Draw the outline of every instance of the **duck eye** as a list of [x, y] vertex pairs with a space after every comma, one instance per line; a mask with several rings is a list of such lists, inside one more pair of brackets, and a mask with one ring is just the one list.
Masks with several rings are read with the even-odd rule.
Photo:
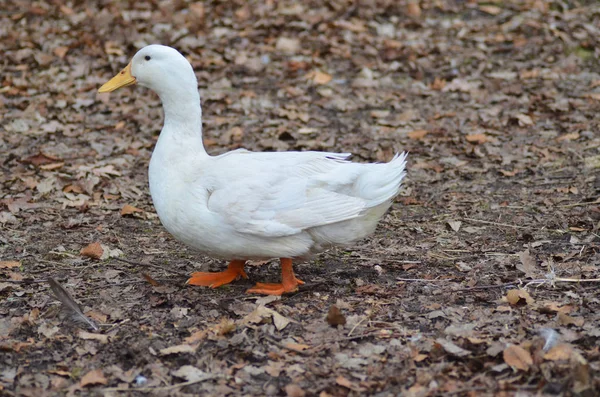
[[151, 57], [148, 55], [146, 55], [144, 59], [147, 61], [151, 60]]

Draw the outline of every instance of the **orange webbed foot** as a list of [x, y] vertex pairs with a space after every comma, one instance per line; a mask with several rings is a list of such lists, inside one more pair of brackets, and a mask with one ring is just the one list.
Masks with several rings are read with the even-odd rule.
[[281, 258], [282, 274], [282, 283], [258, 283], [252, 288], [246, 291], [249, 293], [255, 293], [269, 295], [280, 295], [287, 293], [298, 291], [298, 286], [304, 284], [304, 282], [296, 278], [293, 272], [292, 263], [291, 259], [287, 258]]
[[229, 283], [242, 277], [247, 279], [248, 277], [244, 270], [245, 261], [235, 260], [229, 263], [227, 270], [220, 272], [196, 272], [192, 274], [190, 279], [187, 282], [187, 284], [198, 286], [205, 286], [215, 288]]

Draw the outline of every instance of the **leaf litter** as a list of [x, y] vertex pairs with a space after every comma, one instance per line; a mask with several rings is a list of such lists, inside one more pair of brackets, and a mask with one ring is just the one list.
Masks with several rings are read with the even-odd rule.
[[[153, 3], [117, 1], [110, 7], [87, 1], [65, 4], [8, 0], [0, 16], [0, 49], [5, 59], [0, 95], [0, 140], [0, 349], [0, 391], [12, 394], [109, 393], [113, 390], [220, 395], [496, 395], [512, 391], [543, 394], [594, 395], [600, 390], [598, 268], [599, 176], [598, 30], [600, 14], [597, 3], [536, 0], [500, 2], [377, 1], [372, 3], [295, 1], [235, 3], [168, 1]], [[371, 238], [297, 265], [297, 272], [307, 283], [297, 293], [274, 300], [245, 296], [250, 280], [215, 290], [185, 287], [185, 275], [197, 270], [223, 270], [223, 262], [194, 253], [172, 239], [156, 217], [147, 189], [147, 164], [162, 121], [158, 97], [124, 90], [107, 97], [95, 91], [145, 43], [164, 43], [181, 49], [195, 67], [203, 100], [205, 144], [212, 155], [243, 147], [257, 151], [318, 150], [353, 152], [357, 161], [387, 161], [399, 150], [410, 151], [409, 178], [400, 197]], [[49, 277], [72, 290], [82, 313], [97, 324], [98, 330], [62, 319], [45, 281]], [[278, 267], [268, 260], [249, 269], [251, 279], [277, 278]]]

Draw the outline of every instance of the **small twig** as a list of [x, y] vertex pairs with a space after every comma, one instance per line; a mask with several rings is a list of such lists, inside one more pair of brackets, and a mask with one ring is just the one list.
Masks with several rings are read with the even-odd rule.
[[110, 328], [104, 331], [106, 333], [110, 332], [124, 324], [129, 322], [131, 320], [128, 318], [118, 323], [110, 324], [100, 324], [100, 326], [109, 326]]
[[478, 222], [479, 223], [488, 224], [498, 226], [508, 227], [512, 228], [521, 229], [530, 229], [530, 227], [520, 226], [503, 223], [494, 222], [482, 220], [471, 218], [463, 218], [464, 221]]
[[170, 269], [164, 267], [159, 265], [149, 264], [131, 261], [121, 258], [113, 258], [118, 261], [130, 264], [131, 265], [138, 266], [155, 268], [160, 269], [164, 271], [179, 275], [188, 278], [189, 274], [178, 270]]
[[401, 281], [420, 282], [455, 282], [455, 280], [449, 279], [427, 279], [409, 278], [396, 278], [396, 281]]
[[130, 388], [116, 387], [110, 388], [106, 388], [102, 389], [103, 392], [116, 391], [129, 391], [127, 392], [136, 391], [143, 392], [166, 391], [173, 390], [179, 388], [184, 387], [214, 379], [221, 378], [223, 375], [210, 375], [203, 378], [171, 385], [167, 386], [148, 387]]
[[441, 396], [452, 396], [462, 394], [468, 395], [472, 392], [485, 391], [487, 391], [491, 389], [487, 387], [472, 387], [470, 388], [466, 388], [458, 390], [450, 391], [439, 392], [434, 395]]
[[583, 282], [600, 282], [600, 278], [590, 279], [583, 279], [565, 278], [555, 278], [554, 281], [571, 282], [578, 282], [576, 283]]
[[581, 206], [586, 206], [591, 205], [600, 204], [600, 198], [592, 202], [583, 202], [570, 204], [558, 206], [558, 208], [571, 208]]
[[295, 349], [285, 345], [282, 343], [268, 336], [265, 336], [265, 339], [279, 347], [283, 349], [285, 349], [301, 355], [308, 356], [312, 354], [308, 352], [307, 351]]
[[29, 279], [17, 280], [3, 279], [5, 280], [0, 280], [0, 283], [9, 283], [22, 284], [26, 284], [43, 283], [47, 281], [46, 279]]
[[367, 319], [367, 316], [364, 317], [352, 328], [348, 334], [349, 338], [351, 336], [354, 331], [361, 323]]
[[459, 289], [460, 290], [455, 290], [455, 292], [463, 291], [476, 290], [490, 289], [499, 288], [503, 288], [511, 286], [516, 286], [520, 284], [519, 282], [509, 282], [511, 283], [507, 283], [495, 285], [487, 285], [477, 286]]
[[310, 349], [316, 349], [330, 343], [337, 342], [346, 341], [350, 341], [367, 337], [373, 336], [379, 334], [385, 328], [381, 328], [381, 329], [376, 330], [357, 335], [344, 337], [336, 337], [338, 338], [328, 340], [324, 342], [320, 345], [318, 345]]

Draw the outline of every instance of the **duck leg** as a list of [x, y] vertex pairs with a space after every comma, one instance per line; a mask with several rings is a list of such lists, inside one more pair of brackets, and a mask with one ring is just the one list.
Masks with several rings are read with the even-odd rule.
[[220, 272], [197, 272], [193, 273], [187, 283], [187, 284], [199, 286], [205, 286], [213, 288], [216, 288], [223, 285], [228, 284], [241, 277], [247, 279], [248, 277], [244, 270], [245, 261], [241, 260], [232, 260], [228, 265], [227, 270]]
[[284, 293], [293, 292], [297, 290], [299, 285], [305, 284], [304, 282], [296, 278], [293, 271], [291, 258], [280, 258], [282, 274], [282, 283], [258, 283], [252, 288], [246, 291], [249, 293], [254, 293], [270, 295], [281, 295]]

